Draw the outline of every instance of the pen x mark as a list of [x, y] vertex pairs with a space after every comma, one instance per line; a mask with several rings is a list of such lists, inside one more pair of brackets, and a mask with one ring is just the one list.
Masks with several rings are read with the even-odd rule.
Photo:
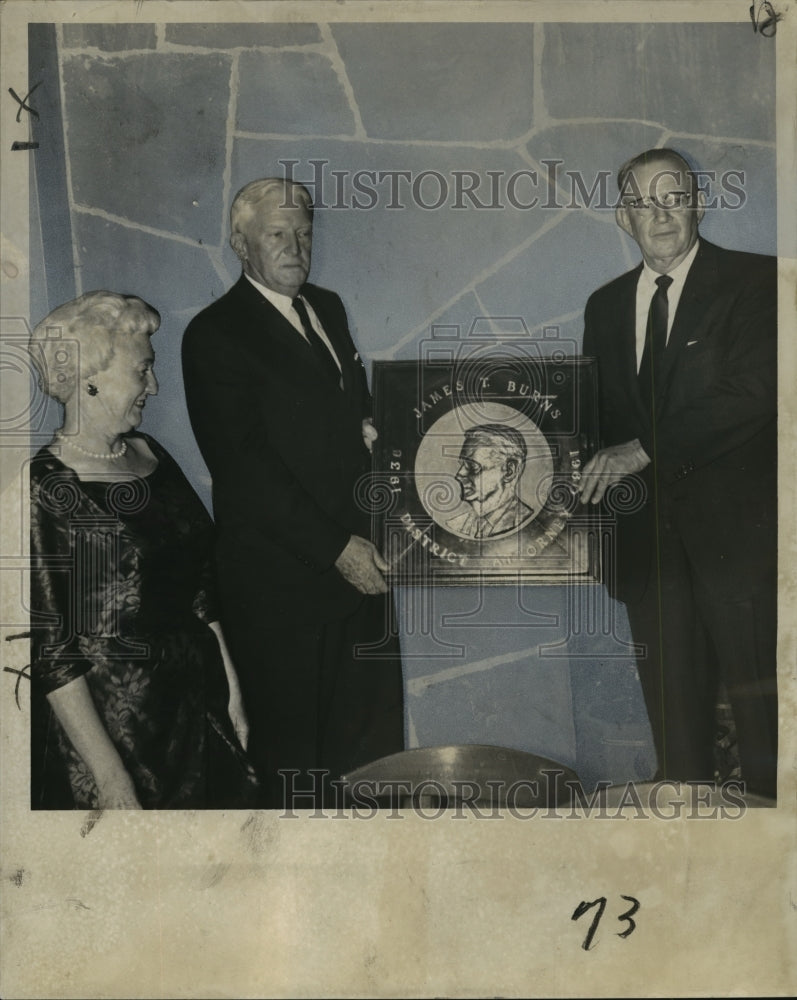
[[23, 110], [29, 112], [34, 118], [39, 119], [39, 113], [33, 108], [26, 103], [32, 94], [41, 85], [41, 81], [32, 87], [30, 91], [21, 100], [13, 88], [9, 88], [9, 92], [14, 99], [19, 103], [20, 107], [17, 112], [16, 119], [17, 124], [21, 122], [21, 114]]

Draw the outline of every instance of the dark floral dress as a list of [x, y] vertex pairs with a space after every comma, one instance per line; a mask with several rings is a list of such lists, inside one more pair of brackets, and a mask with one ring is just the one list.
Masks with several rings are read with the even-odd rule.
[[211, 571], [212, 520], [174, 460], [154, 439], [142, 434], [159, 463], [150, 476], [113, 481], [81, 481], [74, 471], [44, 448], [33, 458], [30, 471], [31, 526], [32, 736], [32, 804], [34, 808], [97, 808], [98, 794], [92, 773], [66, 737], [45, 695], [83, 675], [99, 715], [132, 778], [144, 808], [247, 807], [255, 801], [257, 781], [226, 714], [229, 691], [216, 637], [207, 624], [217, 618], [212, 602]]

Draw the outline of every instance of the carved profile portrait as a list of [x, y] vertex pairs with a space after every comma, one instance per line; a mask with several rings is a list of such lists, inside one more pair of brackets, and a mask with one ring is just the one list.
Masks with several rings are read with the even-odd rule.
[[491, 403], [460, 407], [441, 417], [428, 431], [418, 450], [415, 466], [417, 491], [426, 510], [438, 525], [458, 537], [479, 540], [498, 539], [514, 534], [536, 518], [546, 501], [552, 483], [553, 463], [550, 448], [545, 436], [532, 421], [507, 405]]
[[524, 436], [515, 428], [496, 423], [477, 425], [466, 430], [456, 475], [462, 500], [472, 508], [447, 520], [447, 527], [458, 535], [475, 538], [493, 537], [516, 530], [534, 516], [534, 509], [522, 500], [517, 491], [525, 468], [527, 452]]

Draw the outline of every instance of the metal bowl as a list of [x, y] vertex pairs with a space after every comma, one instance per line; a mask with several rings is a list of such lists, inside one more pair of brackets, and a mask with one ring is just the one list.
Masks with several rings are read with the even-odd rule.
[[343, 776], [345, 796], [350, 805], [456, 807], [454, 806], [538, 808], [570, 803], [575, 788], [582, 789], [576, 772], [561, 763], [530, 753], [493, 745], [468, 744], [427, 747], [408, 750], [380, 758]]

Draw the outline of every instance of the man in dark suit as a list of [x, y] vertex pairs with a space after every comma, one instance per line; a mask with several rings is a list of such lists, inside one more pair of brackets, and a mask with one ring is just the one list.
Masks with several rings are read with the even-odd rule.
[[722, 249], [698, 237], [706, 202], [686, 161], [676, 152], [660, 148], [641, 154], [620, 168], [617, 222], [639, 245], [644, 263], [593, 293], [586, 306], [583, 353], [598, 358], [604, 448], [585, 466], [582, 502], [598, 503], [613, 484], [625, 479], [625, 502], [612, 503], [612, 489], [605, 498], [616, 519], [615, 563], [609, 581], [611, 593], [626, 603], [634, 640], [643, 647], [639, 671], [657, 752], [660, 777], [677, 780], [712, 780], [715, 706], [720, 683], [727, 689], [734, 716], [742, 774], [749, 791], [776, 796], [777, 722], [776, 675], [777, 438], [776, 433], [776, 259]]
[[[399, 644], [391, 629], [384, 560], [369, 540], [370, 514], [358, 500], [369, 465], [369, 449], [376, 432], [370, 423], [370, 399], [364, 369], [349, 333], [344, 307], [336, 294], [307, 283], [312, 247], [312, 203], [307, 189], [276, 177], [249, 183], [236, 195], [231, 210], [231, 245], [242, 262], [243, 274], [233, 288], [191, 320], [183, 340], [184, 381], [192, 427], [213, 480], [213, 501], [217, 527], [217, 569], [224, 628], [239, 675], [250, 724], [249, 751], [265, 783], [265, 807], [330, 803], [335, 795], [329, 783], [346, 771], [403, 748], [403, 690]], [[290, 792], [312, 790], [315, 796], [292, 797]]]

